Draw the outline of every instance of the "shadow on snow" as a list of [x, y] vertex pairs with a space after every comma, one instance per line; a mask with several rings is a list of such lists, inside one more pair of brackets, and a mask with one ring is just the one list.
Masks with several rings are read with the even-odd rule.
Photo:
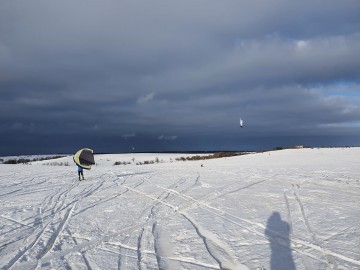
[[280, 213], [274, 211], [271, 216], [268, 218], [265, 233], [270, 243], [271, 252], [270, 269], [273, 270], [296, 270], [292, 254], [289, 237], [291, 230], [291, 228], [287, 222], [281, 219]]

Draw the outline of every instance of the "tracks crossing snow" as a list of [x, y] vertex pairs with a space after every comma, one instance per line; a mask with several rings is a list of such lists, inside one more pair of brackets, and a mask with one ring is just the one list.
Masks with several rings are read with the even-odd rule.
[[[105, 262], [107, 269], [170, 269], [174, 264], [176, 269], [233, 269], [248, 264], [251, 269], [265, 264], [269, 250], [268, 239], [264, 233], [266, 220], [271, 212], [278, 211], [284, 216], [294, 231], [290, 234], [291, 248], [298, 264], [301, 255], [316, 266], [343, 269], [360, 266], [356, 250], [354, 241], [343, 245], [344, 249], [337, 243], [355, 236], [358, 226], [353, 222], [354, 203], [347, 208], [349, 202], [357, 198], [358, 183], [355, 178], [359, 175], [353, 170], [351, 175], [344, 168], [340, 174], [318, 169], [315, 176], [309, 175], [308, 171], [295, 170], [298, 174], [290, 174], [285, 170], [254, 168], [240, 175], [239, 164], [231, 164], [220, 161], [225, 167], [214, 162], [214, 170], [209, 166], [200, 167], [196, 162], [174, 163], [177, 169], [173, 169], [171, 164], [158, 164], [146, 166], [118, 166], [98, 167], [85, 175], [89, 178], [82, 182], [75, 181], [74, 172], [66, 168], [45, 168], [49, 173], [37, 173], [32, 165], [26, 173], [19, 166], [19, 173], [8, 172], [0, 176], [0, 202], [6, 211], [0, 213], [0, 254], [0, 267], [14, 269], [27, 267], [76, 269], [80, 267], [96, 269]], [[323, 203], [343, 220], [339, 229], [327, 225], [327, 231], [320, 231], [315, 205], [317, 196], [326, 199], [339, 190], [349, 196], [334, 207], [327, 201]], [[300, 184], [301, 189], [283, 192], [289, 183]], [[277, 233], [277, 237], [281, 246], [281, 239], [288, 236]], [[254, 256], [258, 261], [253, 265], [249, 263]], [[301, 190], [309, 186], [307, 194]], [[250, 192], [255, 196], [247, 196]], [[338, 246], [332, 247], [332, 242]]]

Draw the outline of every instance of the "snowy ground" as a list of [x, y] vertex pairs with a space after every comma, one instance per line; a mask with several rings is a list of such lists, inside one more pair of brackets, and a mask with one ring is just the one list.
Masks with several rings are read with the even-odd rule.
[[[288, 269], [360, 269], [360, 148], [316, 149], [287, 150], [203, 161], [175, 161], [175, 157], [186, 156], [181, 154], [147, 154], [101, 155], [96, 156], [97, 165], [90, 171], [85, 171], [85, 181], [78, 181], [76, 169], [70, 157], [54, 160], [53, 165], [69, 162], [70, 166], [49, 166], [50, 161], [35, 162], [31, 165], [10, 165], [0, 164], [0, 269], [7, 269]], [[156, 156], [160, 162], [148, 165], [136, 165], [137, 161], [155, 160]], [[114, 161], [129, 161], [130, 165], [113, 166]]]

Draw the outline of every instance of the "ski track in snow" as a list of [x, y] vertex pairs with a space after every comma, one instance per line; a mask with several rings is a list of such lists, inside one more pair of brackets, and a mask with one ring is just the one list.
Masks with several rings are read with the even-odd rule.
[[202, 239], [206, 248], [209, 253], [216, 261], [219, 265], [219, 269], [229, 270], [234, 269], [245, 270], [249, 268], [239, 263], [235, 263], [235, 257], [232, 253], [231, 249], [223, 242], [213, 234], [200, 226], [185, 212], [180, 212], [192, 225], [195, 229], [197, 233]]
[[[219, 159], [219, 165], [212, 160], [201, 169], [199, 163], [193, 162], [126, 167], [126, 172], [121, 166], [93, 168], [85, 181], [77, 181], [75, 173], [67, 168], [45, 169], [50, 173], [38, 172], [39, 165], [25, 166], [30, 169], [23, 173], [21, 165], [6, 166], [6, 172], [0, 174], [0, 204], [6, 211], [0, 211], [0, 269], [45, 269], [58, 268], [75, 269], [82, 265], [88, 269], [97, 269], [102, 261], [97, 253], [107, 254], [108, 269], [268, 269], [270, 257], [259, 253], [239, 252], [237, 248], [270, 252], [269, 239], [263, 232], [268, 229], [265, 220], [278, 208], [289, 224], [289, 235], [271, 231], [276, 237], [271, 240], [281, 246], [286, 238], [290, 239], [292, 254], [299, 269], [354, 269], [360, 266], [360, 255], [355, 242], [342, 241], [343, 246], [328, 244], [335, 238], [346, 239], [356, 237], [360, 224], [359, 219], [345, 213], [353, 213], [358, 206], [359, 182], [360, 173], [353, 168], [345, 170], [346, 163], [342, 163], [342, 170], [335, 172], [333, 168], [306, 171], [289, 167], [292, 174], [283, 169], [274, 169], [254, 168], [249, 172], [241, 173], [237, 163], [247, 158]], [[317, 211], [318, 202], [339, 215], [338, 227], [323, 223], [328, 228], [325, 232], [311, 218]], [[187, 237], [172, 239], [172, 226], [180, 226], [197, 246], [202, 243], [203, 249], [195, 249], [187, 244]], [[246, 212], [254, 207], [240, 195], [244, 193], [248, 197], [249, 192], [254, 193], [253, 202], [262, 207], [254, 209], [261, 215], [260, 210], [267, 213], [259, 219]], [[338, 195], [335, 205], [325, 199]], [[231, 204], [242, 209], [242, 215], [231, 208]], [[237, 234], [230, 236], [227, 227], [234, 228]], [[270, 194], [262, 204], [264, 190]], [[257, 257], [257, 263], [252, 263], [250, 255]], [[180, 250], [188, 246], [192, 251]], [[316, 196], [322, 196], [321, 200], [315, 201]], [[223, 169], [221, 163], [229, 166]], [[216, 177], [223, 180], [216, 183]], [[355, 223], [347, 223], [348, 218]], [[236, 236], [236, 241], [228, 241]], [[225, 206], [223, 202], [232, 202]], [[208, 223], [212, 219], [217, 222]]]
[[66, 223], [70, 217], [73, 210], [76, 205], [76, 203], [74, 203], [74, 205], [67, 211], [65, 215], [60, 222], [60, 223], [56, 229], [53, 232], [47, 243], [41, 252], [36, 257], [38, 261], [37, 260], [37, 264], [38, 268], [40, 266], [41, 268], [41, 259], [52, 249], [59, 237]]
[[299, 205], [301, 212], [304, 224], [306, 225], [307, 230], [311, 236], [312, 239], [314, 244], [319, 247], [323, 254], [328, 264], [328, 267], [331, 269], [338, 269], [338, 267], [336, 263], [333, 259], [334, 258], [330, 257], [328, 253], [324, 251], [324, 250], [321, 244], [317, 238], [309, 223], [309, 221], [307, 217], [306, 216], [303, 204], [302, 203], [299, 196], [296, 192], [295, 189], [293, 193]]
[[[157, 202], [153, 205], [153, 209], [157, 203], [158, 205], [159, 203], [164, 204], [164, 200], [165, 199], [168, 197], [170, 193], [176, 194], [178, 192], [177, 191], [167, 188], [163, 188], [169, 192], [167, 193], [162, 193], [159, 197], [155, 198], [152, 198], [152, 199]], [[188, 197], [185, 198], [188, 200], [190, 200], [200, 205], [204, 205], [203, 203], [192, 198]], [[90, 196], [94, 192], [85, 192], [85, 196], [84, 197]], [[175, 208], [173, 206], [165, 204], [166, 205], [169, 207]], [[92, 190], [97, 190], [100, 188], [98, 187], [97, 187]], [[52, 202], [53, 202], [54, 199], [53, 198], [49, 200]], [[213, 209], [219, 211], [221, 211], [218, 209]], [[163, 199], [161, 199], [163, 197], [165, 198]], [[177, 194], [177, 195], [181, 195], [179, 194]], [[142, 194], [145, 195], [147, 194]], [[131, 189], [130, 187], [129, 189]]]
[[[166, 256], [161, 255], [161, 245], [159, 240], [156, 220], [157, 220], [156, 216], [159, 210], [157, 209], [159, 204], [163, 204], [167, 200], [168, 200], [171, 195], [171, 193], [167, 191], [163, 191], [154, 201], [148, 212], [146, 225], [143, 227], [141, 232], [139, 236], [138, 245], [138, 256], [139, 262], [138, 260], [139, 269], [142, 269], [142, 265], [146, 265], [146, 256], [142, 256], [147, 254], [143, 252], [145, 246], [143, 234], [145, 234], [150, 230], [153, 237], [154, 245], [153, 247], [156, 259], [159, 269], [164, 269], [167, 264], [166, 260]], [[183, 184], [187, 180], [180, 178], [179, 180], [170, 186], [170, 188], [177, 188]], [[142, 214], [142, 217], [146, 213], [146, 209]], [[138, 187], [134, 187], [134, 191], [135, 189]]]
[[[264, 237], [263, 234], [258, 231], [251, 226], [248, 225], [254, 225], [262, 229], [266, 228], [264, 224], [255, 223], [249, 220], [244, 219], [225, 212], [224, 211], [211, 206], [203, 202], [182, 194], [174, 190], [157, 186], [160, 188], [176, 194], [183, 199], [188, 202], [192, 202], [192, 205], [196, 205], [206, 210], [211, 213], [224, 219], [232, 223], [240, 226], [261, 237]], [[356, 265], [360, 265], [360, 261], [354, 260], [345, 256], [336, 253], [326, 249], [323, 249], [321, 245], [320, 246], [316, 240], [313, 244], [297, 239], [291, 240], [298, 245], [303, 246], [319, 251], [323, 253], [331, 269], [337, 269], [336, 262], [328, 256], [333, 256]], [[138, 191], [133, 190], [131, 191], [137, 192], [142, 195], [152, 199], [172, 209], [177, 210], [176, 206], [170, 204], [162, 201], [158, 198], [154, 198], [150, 195], [148, 195]], [[298, 250], [295, 246], [294, 248], [296, 251], [306, 255], [308, 254]], [[238, 222], [241, 221], [248, 224], [242, 224]], [[283, 235], [278, 235], [281, 237]], [[277, 232], [273, 232], [277, 234]]]

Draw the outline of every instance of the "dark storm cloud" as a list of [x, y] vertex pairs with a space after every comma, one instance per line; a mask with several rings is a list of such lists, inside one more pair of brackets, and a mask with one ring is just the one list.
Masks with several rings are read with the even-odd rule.
[[[357, 137], [360, 133], [360, 21], [360, 3], [356, 1], [304, 1], [298, 2], [278, 0], [268, 1], [199, 1], [1, 1], [0, 9], [0, 154], [21, 152], [25, 148], [27, 152], [66, 152], [87, 144], [102, 151], [130, 151], [129, 144], [135, 145], [138, 151], [237, 149], [265, 148], [277, 145], [301, 144], [320, 145], [359, 144]], [[241, 115], [246, 126], [239, 133], [238, 120]], [[52, 140], [58, 147], [51, 145]]]

